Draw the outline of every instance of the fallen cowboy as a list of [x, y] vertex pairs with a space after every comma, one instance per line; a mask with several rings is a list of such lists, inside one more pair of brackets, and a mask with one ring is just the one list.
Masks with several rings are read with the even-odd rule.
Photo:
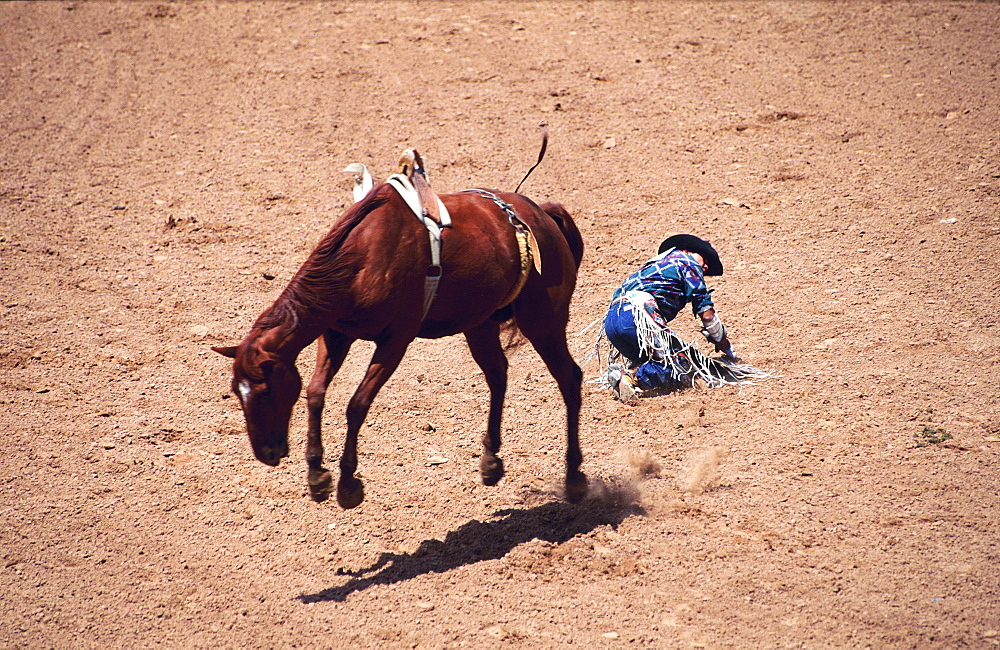
[[[735, 352], [727, 331], [715, 309], [705, 277], [723, 275], [723, 266], [716, 250], [709, 242], [689, 234], [677, 234], [661, 242], [657, 255], [645, 263], [616, 289], [600, 330], [595, 351], [598, 355], [605, 339], [610, 344], [607, 369], [596, 382], [603, 388], [610, 388], [618, 400], [629, 402], [649, 391], [660, 392], [692, 387], [700, 383], [709, 388], [735, 384], [740, 385], [771, 376], [767, 372], [742, 362]], [[682, 340], [668, 325], [687, 303], [701, 322], [701, 332], [722, 357], [711, 357], [698, 350], [695, 343]]]

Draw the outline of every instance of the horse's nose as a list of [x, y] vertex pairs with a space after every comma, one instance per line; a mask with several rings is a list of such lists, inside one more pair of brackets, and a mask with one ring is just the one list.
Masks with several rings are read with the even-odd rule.
[[278, 466], [282, 457], [288, 456], [288, 449], [286, 445], [279, 447], [262, 446], [255, 450], [255, 456], [263, 463], [270, 466]]

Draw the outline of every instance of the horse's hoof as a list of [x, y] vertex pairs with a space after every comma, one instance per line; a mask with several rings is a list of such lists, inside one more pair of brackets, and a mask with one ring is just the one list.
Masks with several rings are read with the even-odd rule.
[[588, 481], [586, 475], [580, 471], [567, 476], [565, 488], [567, 500], [571, 503], [578, 503], [586, 497], [588, 490]]
[[332, 487], [332, 475], [329, 471], [325, 470], [309, 470], [308, 481], [310, 496], [315, 502], [324, 502], [329, 498]]
[[496, 486], [505, 474], [504, 467], [502, 459], [495, 456], [489, 456], [484, 454], [480, 461], [480, 469], [483, 484], [487, 486]]
[[351, 509], [357, 507], [364, 500], [364, 491], [362, 481], [352, 476], [350, 477], [342, 477], [338, 484], [337, 496], [338, 504], [344, 509]]

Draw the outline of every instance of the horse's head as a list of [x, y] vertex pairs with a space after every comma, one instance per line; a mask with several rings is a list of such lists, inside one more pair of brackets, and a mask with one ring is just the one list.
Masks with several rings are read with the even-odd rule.
[[241, 402], [246, 422], [248, 436], [256, 458], [267, 465], [277, 466], [282, 458], [288, 455], [288, 429], [292, 408], [300, 393], [302, 382], [293, 360], [284, 360], [279, 356], [261, 349], [258, 339], [249, 338], [237, 347], [212, 347], [214, 351], [234, 360], [233, 369], [232, 390]]

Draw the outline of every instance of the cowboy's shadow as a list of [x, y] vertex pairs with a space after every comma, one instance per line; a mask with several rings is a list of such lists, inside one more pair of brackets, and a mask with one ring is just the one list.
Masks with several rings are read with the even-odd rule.
[[477, 562], [501, 558], [519, 545], [536, 538], [553, 543], [560, 544], [603, 525], [617, 526], [628, 516], [644, 512], [634, 503], [609, 503], [602, 500], [586, 499], [575, 505], [560, 501], [525, 509], [506, 509], [494, 514], [502, 519], [485, 522], [473, 520], [448, 533], [444, 541], [434, 539], [424, 540], [414, 553], [383, 553], [371, 566], [354, 571], [338, 569], [338, 573], [352, 576], [347, 584], [296, 597], [303, 603], [330, 601], [343, 602], [351, 594], [373, 586], [395, 584], [427, 573], [440, 573]]

